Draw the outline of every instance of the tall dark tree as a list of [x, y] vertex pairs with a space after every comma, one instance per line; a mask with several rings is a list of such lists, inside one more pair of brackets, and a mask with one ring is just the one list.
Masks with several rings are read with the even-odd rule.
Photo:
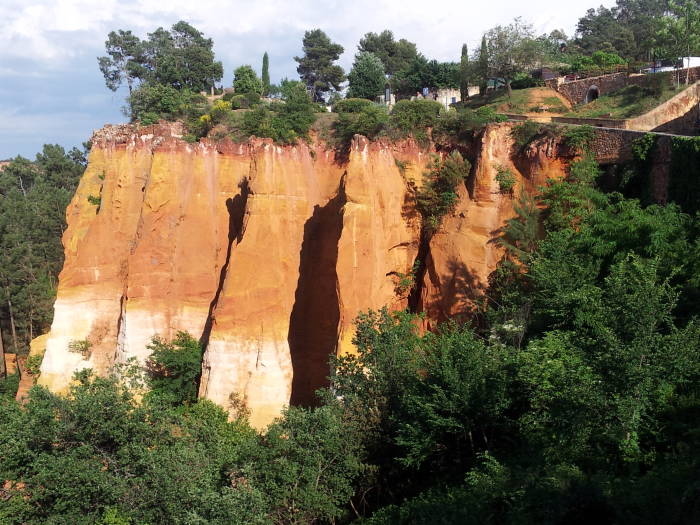
[[24, 351], [32, 338], [45, 332], [49, 327], [52, 319], [57, 277], [63, 262], [63, 249], [61, 243], [61, 236], [65, 228], [65, 211], [84, 168], [84, 156], [77, 150], [67, 153], [58, 145], [45, 145], [42, 153], [38, 154], [34, 163], [19, 156], [0, 172], [0, 324], [3, 328], [0, 332], [11, 339], [11, 346], [14, 351]]
[[485, 95], [489, 77], [489, 59], [486, 35], [485, 34], [482, 38], [481, 44], [477, 60], [477, 68], [480, 85], [480, 93]]
[[460, 90], [461, 100], [463, 101], [467, 100], [468, 96], [469, 76], [469, 67], [468, 48], [466, 42], [462, 47], [460, 66]]
[[261, 78], [262, 82], [263, 96], [268, 96], [270, 93], [270, 86], [269, 63], [269, 59], [268, 54], [266, 51], [263, 56], [262, 65]]
[[332, 42], [328, 36], [320, 28], [305, 32], [302, 48], [304, 55], [293, 59], [299, 63], [297, 70], [315, 102], [320, 102], [324, 100], [324, 95], [332, 90], [339, 90], [341, 84], [345, 79], [343, 68], [333, 62], [338, 60], [344, 49], [341, 45]]
[[348, 96], [356, 98], [364, 98], [372, 100], [383, 92], [385, 87], [386, 79], [382, 62], [378, 57], [371, 53], [365, 52], [360, 52], [356, 57], [352, 68], [348, 76], [349, 84]]
[[392, 31], [385, 30], [380, 33], [376, 33], [370, 32], [365, 34], [358, 44], [358, 51], [372, 53], [378, 57], [382, 62], [384, 66], [384, 70], [386, 74], [392, 76], [409, 67], [411, 63], [418, 55], [416, 44], [412, 43], [405, 39], [395, 40]]

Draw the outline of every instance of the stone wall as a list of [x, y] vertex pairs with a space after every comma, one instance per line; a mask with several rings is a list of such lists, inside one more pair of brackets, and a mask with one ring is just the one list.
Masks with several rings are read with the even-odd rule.
[[594, 118], [565, 117], [552, 117], [551, 121], [555, 123], [581, 125], [589, 125], [595, 127], [616, 128], [621, 129], [625, 129], [626, 120], [616, 119]]
[[691, 134], [695, 132], [699, 116], [700, 90], [700, 83], [696, 83], [689, 88], [682, 91], [664, 103], [643, 115], [627, 120], [626, 129], [641, 131], [661, 131], [682, 134]]
[[573, 104], [580, 104], [584, 102], [589, 89], [593, 86], [597, 87], [600, 95], [623, 88], [628, 82], [628, 74], [625, 72], [593, 77], [570, 82], [562, 83], [558, 83], [557, 78], [546, 82], [547, 86], [557, 91], [569, 100]]
[[[630, 75], [625, 72], [617, 73], [587, 78], [570, 82], [561, 82], [560, 79], [552, 79], [545, 82], [547, 86], [557, 91], [564, 96], [573, 104], [581, 104], [585, 102], [588, 91], [593, 86], [598, 88], [599, 95], [603, 95], [622, 88], [628, 85], [637, 85], [644, 86], [650, 84], [654, 78], [653, 74]], [[683, 83], [686, 81], [687, 69], [683, 69], [673, 73], [669, 78], [673, 82]], [[690, 83], [700, 80], [700, 67], [695, 67], [689, 69]]]

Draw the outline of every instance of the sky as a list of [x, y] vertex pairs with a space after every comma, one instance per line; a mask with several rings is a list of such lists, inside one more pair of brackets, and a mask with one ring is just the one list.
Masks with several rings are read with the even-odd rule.
[[187, 21], [213, 40], [216, 57], [224, 64], [223, 86], [231, 86], [234, 68], [249, 63], [259, 72], [263, 53], [269, 52], [271, 81], [276, 82], [284, 77], [298, 78], [293, 57], [301, 54], [301, 42], [305, 30], [320, 28], [346, 49], [339, 63], [348, 71], [351, 65], [358, 41], [367, 32], [391, 29], [396, 37], [411, 40], [426, 57], [444, 61], [458, 61], [462, 43], [466, 42], [471, 50], [478, 46], [483, 32], [496, 25], [508, 23], [518, 16], [531, 23], [538, 34], [560, 29], [572, 36], [579, 17], [583, 16], [587, 8], [599, 5], [612, 6], [614, 2], [597, 0], [576, 5], [560, 0], [501, 0], [497, 2], [481, 2], [458, 0], [452, 2], [363, 0], [228, 0], [0, 0], [0, 160], [21, 155], [32, 159], [45, 143], [57, 143], [67, 148], [79, 146], [104, 124], [127, 121], [121, 111], [126, 93], [107, 90], [95, 58], [104, 54], [104, 41], [111, 30], [129, 29], [141, 37], [159, 27], [168, 28], [181, 19]]

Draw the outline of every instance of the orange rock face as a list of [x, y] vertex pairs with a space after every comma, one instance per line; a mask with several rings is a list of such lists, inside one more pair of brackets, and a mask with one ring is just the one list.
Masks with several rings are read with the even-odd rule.
[[241, 145], [230, 142], [187, 144], [176, 125], [135, 129], [130, 126], [107, 127], [95, 135], [88, 168], [67, 212], [68, 226], [63, 239], [66, 256], [39, 382], [56, 391], [65, 391], [75, 371], [89, 366], [103, 375], [116, 363], [135, 358], [143, 364], [149, 354], [148, 343], [155, 334], [170, 340], [180, 329], [200, 338], [205, 347], [199, 394], [229, 409], [240, 399], [250, 410], [253, 424], [263, 428], [289, 403], [312, 404], [315, 390], [326, 383], [330, 355], [352, 351], [353, 320], [360, 311], [385, 306], [398, 310], [408, 307], [408, 294], [397, 288], [398, 277], [409, 273], [418, 256], [426, 259], [417, 308], [426, 310], [430, 324], [467, 311], [501, 255], [491, 238], [513, 212], [512, 198], [499, 193], [494, 179], [496, 164], [512, 166], [521, 187], [528, 191], [551, 176], [563, 173], [564, 165], [549, 155], [532, 159], [533, 173], [512, 164], [508, 125], [494, 126], [484, 134], [469, 182], [459, 188], [459, 205], [421, 252], [421, 223], [415, 207], [415, 189], [431, 156], [411, 142], [395, 144], [355, 137], [348, 158], [341, 162], [320, 141], [282, 147], [258, 138]]

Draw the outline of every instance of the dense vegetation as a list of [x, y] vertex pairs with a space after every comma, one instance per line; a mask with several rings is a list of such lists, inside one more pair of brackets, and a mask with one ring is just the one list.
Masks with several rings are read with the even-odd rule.
[[18, 156], [0, 171], [0, 337], [5, 349], [9, 351], [25, 353], [32, 338], [47, 331], [51, 322], [58, 275], [63, 263], [63, 248], [61, 244], [61, 236], [65, 228], [65, 211], [84, 169], [86, 160], [84, 152], [74, 149], [67, 153], [59, 145], [46, 145], [33, 162]]

